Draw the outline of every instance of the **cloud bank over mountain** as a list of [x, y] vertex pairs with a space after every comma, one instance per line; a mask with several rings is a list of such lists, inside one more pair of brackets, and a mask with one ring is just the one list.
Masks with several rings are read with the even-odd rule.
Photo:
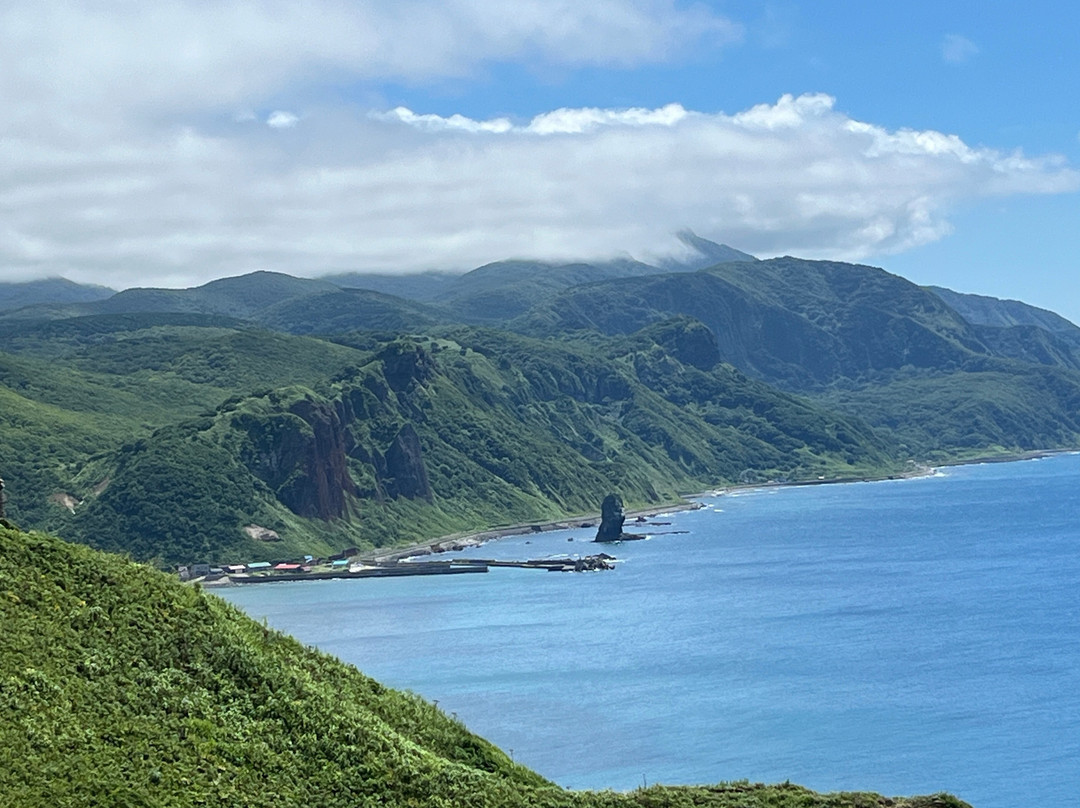
[[997, 151], [940, 132], [891, 129], [849, 117], [828, 94], [791, 95], [732, 114], [687, 110], [676, 100], [655, 109], [556, 108], [523, 121], [506, 114], [485, 120], [388, 106], [379, 99], [379, 81], [430, 82], [481, 73], [498, 63], [621, 67], [676, 59], [693, 47], [729, 47], [743, 35], [739, 25], [703, 7], [658, 0], [607, 0], [599, 4], [456, 2], [441, 3], [203, 3], [175, 0], [158, 4], [10, 3], [0, 14], [0, 41], [14, 69], [0, 73], [8, 120], [1, 136], [8, 159], [0, 165], [0, 270], [6, 279], [58, 274], [115, 285], [187, 285], [242, 271], [269, 269], [309, 275], [353, 269], [404, 270], [471, 266], [512, 255], [552, 259], [600, 258], [626, 252], [647, 260], [680, 248], [672, 233], [685, 227], [756, 254], [860, 259], [930, 242], [949, 232], [949, 212], [966, 201], [1017, 194], [1062, 193], [1080, 188], [1080, 176], [1059, 158]]

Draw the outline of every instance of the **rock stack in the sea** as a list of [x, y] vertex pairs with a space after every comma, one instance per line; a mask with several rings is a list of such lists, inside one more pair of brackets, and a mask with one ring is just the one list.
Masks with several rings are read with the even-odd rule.
[[595, 540], [597, 542], [607, 542], [633, 540], [646, 538], [642, 535], [625, 533], [623, 527], [625, 520], [621, 498], [617, 494], [611, 493], [606, 496], [601, 507], [601, 520]]

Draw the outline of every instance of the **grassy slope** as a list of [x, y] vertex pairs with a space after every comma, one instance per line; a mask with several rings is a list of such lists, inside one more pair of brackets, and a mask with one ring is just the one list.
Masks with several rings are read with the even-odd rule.
[[[3, 460], [2, 473], [10, 490], [7, 507], [11, 518], [39, 524], [47, 519], [53, 506], [48, 504], [49, 495], [63, 490], [74, 471], [90, 455], [101, 447], [109, 445], [111, 430], [93, 421], [61, 408], [28, 399], [0, 386], [0, 456]], [[22, 490], [42, 492], [40, 496], [24, 498], [13, 492]]]
[[883, 432], [888, 432], [904, 446], [919, 450], [920, 456], [933, 461], [1051, 448], [1066, 448], [1080, 445], [1080, 384], [1073, 372], [1056, 368], [988, 361], [986, 368], [929, 376], [913, 374], [899, 377], [888, 383], [849, 390], [837, 389], [819, 397], [824, 406], [857, 413]]
[[[63, 525], [63, 512], [46, 503], [50, 494], [69, 491], [82, 499], [76, 476], [85, 470], [89, 457], [118, 450], [123, 444], [149, 436], [157, 429], [214, 409], [229, 396], [254, 392], [274, 384], [314, 384], [350, 365], [358, 352], [322, 341], [212, 324], [178, 325], [158, 316], [124, 316], [42, 324], [15, 334], [4, 344], [20, 353], [0, 353], [0, 457], [10, 490], [12, 517], [24, 523], [58, 529]], [[99, 477], [87, 484], [90, 489], [103, 479]]]
[[795, 786], [722, 785], [710, 788], [652, 788], [627, 794], [566, 792], [548, 783], [419, 698], [385, 688], [347, 665], [254, 622], [227, 604], [142, 566], [38, 534], [24, 534], [0, 526], [0, 739], [0, 806], [43, 806], [343, 806], [715, 806], [719, 808], [958, 808], [964, 804], [946, 796], [888, 802], [872, 794], [817, 795]]
[[[608, 490], [618, 490], [630, 505], [673, 501], [678, 493], [742, 479], [868, 473], [892, 462], [888, 447], [854, 419], [832, 415], [718, 364], [707, 332], [691, 319], [662, 324], [632, 339], [595, 337], [591, 342], [542, 341], [491, 330], [451, 329], [438, 338], [359, 334], [345, 344], [262, 331], [214, 318], [151, 314], [103, 316], [38, 324], [11, 337], [12, 354], [0, 354], [0, 442], [11, 516], [25, 524], [163, 565], [201, 559], [236, 561], [330, 554], [346, 546], [402, 543], [500, 524], [536, 521], [594, 511]], [[303, 399], [325, 410], [348, 432], [348, 471], [357, 488], [341, 518], [325, 521], [293, 513], [280, 495], [313, 467], [290, 467], [275, 481], [256, 471], [251, 459], [260, 455], [291, 464], [312, 441], [311, 428], [290, 411]], [[433, 493], [429, 500], [386, 495], [372, 462], [407, 424], [419, 433]], [[279, 531], [284, 541], [270, 544], [250, 540], [239, 528], [251, 522]], [[422, 347], [424, 369], [390, 355], [403, 346]], [[67, 494], [79, 505], [74, 515], [49, 499]]]
[[[328, 554], [348, 545], [387, 546], [495, 525], [539, 521], [594, 511], [607, 492], [617, 490], [630, 505], [674, 501], [680, 492], [741, 480], [873, 473], [894, 462], [888, 445], [856, 420], [826, 412], [720, 365], [704, 370], [681, 362], [651, 339], [602, 341], [598, 347], [537, 341], [500, 332], [461, 330], [448, 337], [392, 340], [314, 390], [296, 385], [227, 401], [216, 412], [126, 444], [108, 460], [89, 465], [73, 482], [86, 503], [73, 517], [59, 514], [53, 522], [64, 536], [165, 564], [204, 559], [222, 562]], [[405, 426], [418, 434], [432, 493], [427, 497], [394, 496], [377, 463]], [[354, 488], [337, 519], [315, 519], [293, 504], [314, 499], [312, 479], [334, 464], [334, 438]], [[239, 527], [252, 522], [277, 530], [285, 541], [266, 545], [244, 538]], [[328, 426], [316, 434], [318, 419]]]

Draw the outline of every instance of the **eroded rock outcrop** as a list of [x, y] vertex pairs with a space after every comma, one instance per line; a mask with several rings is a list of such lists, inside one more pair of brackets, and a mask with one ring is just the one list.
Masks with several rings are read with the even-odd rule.
[[383, 363], [383, 374], [389, 387], [397, 393], [405, 391], [414, 383], [422, 383], [434, 375], [435, 367], [432, 356], [420, 346], [406, 340], [402, 340], [393, 343], [380, 352], [379, 357]]
[[259, 525], [253, 524], [249, 524], [243, 528], [244, 532], [252, 539], [256, 541], [269, 542], [276, 542], [281, 541], [281, 537], [277, 532]]
[[432, 499], [433, 493], [424, 462], [419, 436], [411, 424], [404, 424], [385, 454], [383, 468], [380, 475], [380, 483], [387, 497], [395, 498], [399, 497]]
[[291, 406], [290, 411], [304, 420], [312, 428], [312, 436], [304, 443], [302, 456], [298, 457], [297, 467], [304, 473], [294, 476], [278, 493], [280, 500], [297, 514], [327, 519], [340, 517], [345, 514], [346, 494], [355, 494], [355, 487], [347, 469], [348, 435], [332, 406], [304, 398]]
[[278, 499], [297, 515], [327, 520], [343, 516], [346, 511], [347, 495], [356, 494], [355, 486], [348, 472], [347, 457], [351, 439], [334, 408], [328, 404], [308, 397], [292, 403], [287, 412], [261, 417], [244, 414], [233, 422], [247, 433], [248, 445], [242, 455], [246, 466], [274, 491]]
[[622, 500], [617, 494], [611, 493], [606, 496], [601, 507], [601, 521], [595, 538], [595, 542], [609, 542], [621, 540], [624, 536], [623, 527], [625, 520]]

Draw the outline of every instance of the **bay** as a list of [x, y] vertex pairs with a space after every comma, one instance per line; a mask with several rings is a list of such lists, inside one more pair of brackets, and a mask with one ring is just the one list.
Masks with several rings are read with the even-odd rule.
[[[703, 509], [660, 517], [651, 539], [605, 548], [620, 559], [613, 572], [572, 574], [498, 568], [485, 575], [259, 585], [220, 592], [249, 614], [355, 665], [388, 685], [418, 692], [527, 765], [565, 787], [629, 789], [642, 784], [789, 780], [823, 791], [866, 789], [894, 795], [949, 790], [979, 808], [1072, 804], [1080, 790], [1080, 598], [1080, 455], [1060, 455], [1036, 461], [952, 467], [931, 477], [892, 482], [758, 489], [702, 498]], [[461, 554], [478, 557], [536, 558], [555, 553], [595, 552], [589, 529], [511, 537]]]

